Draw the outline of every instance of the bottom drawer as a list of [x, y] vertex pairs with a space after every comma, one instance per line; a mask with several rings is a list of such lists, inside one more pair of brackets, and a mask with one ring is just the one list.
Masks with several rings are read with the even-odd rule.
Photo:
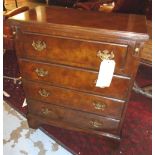
[[47, 119], [51, 119], [54, 121], [59, 122], [63, 122], [71, 126], [78, 128], [86, 129], [90, 129], [98, 131], [105, 131], [112, 132], [117, 130], [119, 125], [120, 120], [117, 120], [92, 114], [84, 112], [74, 110], [66, 108], [59, 106], [49, 104], [41, 102], [36, 101], [28, 100], [28, 105], [29, 113], [33, 114], [34, 115], [38, 115], [42, 117]]

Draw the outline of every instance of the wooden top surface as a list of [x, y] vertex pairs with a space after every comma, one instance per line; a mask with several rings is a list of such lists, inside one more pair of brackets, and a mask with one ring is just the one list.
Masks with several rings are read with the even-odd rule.
[[20, 22], [43, 24], [48, 23], [49, 26], [53, 24], [59, 26], [70, 26], [70, 28], [83, 29], [87, 30], [90, 29], [98, 30], [111, 33], [115, 33], [117, 35], [119, 32], [119, 35], [128, 35], [130, 38], [135, 36], [135, 39], [138, 36], [139, 39], [146, 40], [148, 39], [145, 16], [129, 14], [109, 13], [98, 12], [92, 11], [83, 11], [70, 8], [56, 7], [50, 6], [44, 7], [46, 6], [39, 6], [33, 9], [17, 15], [10, 18], [10, 20], [14, 20]]

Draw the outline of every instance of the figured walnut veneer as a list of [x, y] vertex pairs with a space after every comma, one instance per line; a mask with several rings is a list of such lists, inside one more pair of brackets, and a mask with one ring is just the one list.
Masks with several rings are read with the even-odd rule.
[[[74, 9], [51, 7], [37, 7], [21, 14], [13, 17], [8, 20], [12, 28], [16, 33], [15, 37], [16, 51], [20, 69], [23, 80], [23, 84], [28, 104], [28, 113], [27, 117], [30, 127], [37, 128], [42, 124], [46, 124], [83, 132], [101, 135], [116, 140], [120, 140], [122, 125], [126, 111], [127, 105], [139, 63], [140, 55], [143, 45], [148, 39], [144, 16], [125, 14], [106, 14], [99, 12], [93, 12], [74, 10]], [[101, 61], [99, 54], [106, 50], [110, 52], [116, 63], [115, 71], [113, 77], [110, 87], [104, 88], [100, 88], [96, 87], [96, 82]]]

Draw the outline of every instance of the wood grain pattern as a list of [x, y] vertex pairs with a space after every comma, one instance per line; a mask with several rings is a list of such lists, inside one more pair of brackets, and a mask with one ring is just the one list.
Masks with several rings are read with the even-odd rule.
[[[140, 54], [144, 44], [149, 39], [147, 32], [146, 25], [146, 21], [144, 16], [129, 14], [119, 14], [117, 13], [107, 14], [100, 12], [83, 11], [58, 7], [40, 7], [40, 6], [11, 18], [8, 22], [16, 33], [15, 40], [16, 51], [18, 59], [20, 70], [23, 80], [23, 84], [28, 104], [28, 108], [29, 112], [27, 116], [30, 128], [36, 128], [43, 124], [53, 125], [58, 127], [95, 134], [111, 138], [120, 141], [122, 127], [126, 112], [127, 107], [140, 59]], [[97, 88], [95, 82], [97, 80], [99, 68], [101, 60], [96, 56], [99, 50], [106, 50], [113, 51], [115, 56], [116, 66], [112, 81], [110, 87], [104, 88]], [[36, 41], [42, 41], [40, 42], [36, 45]], [[36, 46], [38, 51], [35, 50]]]
[[[121, 118], [122, 111], [125, 103], [125, 101], [120, 100], [116, 100], [100, 96], [90, 94], [81, 92], [75, 91], [69, 89], [57, 87], [35, 82], [31, 82], [26, 80], [23, 80], [24, 89], [26, 94], [26, 98], [29, 99], [36, 100], [49, 103], [49, 104], [53, 104], [58, 105], [77, 110], [84, 111], [89, 113], [93, 113], [112, 118], [119, 119]], [[43, 96], [38, 92], [44, 89], [44, 90], [50, 94], [47, 96]], [[97, 104], [104, 105], [102, 106], [97, 105]]]
[[[37, 34], [29, 34], [25, 33], [27, 34], [23, 34], [24, 52], [21, 52], [23, 58], [24, 57], [33, 59], [35, 56], [35, 59], [44, 61], [53, 62], [64, 64], [70, 64], [75, 66], [79, 66], [80, 65], [81, 67], [93, 69], [98, 70], [99, 67], [102, 60], [97, 56], [98, 51], [103, 51], [108, 49], [109, 53], [113, 52], [115, 56], [114, 59], [116, 63], [116, 69], [123, 69], [125, 66], [125, 64], [127, 56], [127, 45], [118, 44], [114, 44], [110, 43], [93, 41], [87, 40], [77, 40], [66, 38], [57, 37], [45, 36]], [[39, 52], [34, 49], [32, 45], [33, 42], [37, 42], [38, 40], [46, 43], [46, 48]]]
[[[57, 36], [41, 34], [37, 33], [33, 34], [29, 33], [25, 33], [25, 31], [22, 32], [21, 29], [17, 29], [17, 33], [15, 42], [16, 44], [16, 52], [19, 57], [38, 60], [39, 61], [62, 64], [89, 69], [90, 69], [98, 71], [100, 66], [101, 60], [97, 55], [98, 51], [101, 50], [108, 50], [109, 52], [113, 52], [115, 57], [114, 56], [115, 63], [116, 61], [115, 73], [126, 76], [131, 76], [135, 75], [136, 69], [139, 62], [139, 54], [135, 55], [133, 49], [134, 51], [133, 46], [135, 46], [135, 43], [127, 41], [119, 41], [115, 39], [112, 40], [112, 42], [108, 42], [108, 38], [102, 41], [98, 41], [72, 38]], [[34, 49], [32, 45], [33, 41], [39, 41], [44, 41], [46, 44], [46, 48], [39, 52]], [[41, 28], [37, 31], [40, 31], [44, 28]], [[48, 31], [51, 32], [52, 30]]]
[[89, 129], [99, 131], [104, 131], [108, 130], [113, 131], [117, 130], [119, 122], [119, 120], [112, 119], [95, 115], [73, 110], [58, 106], [53, 105], [49, 105], [45, 103], [41, 102], [33, 101], [28, 101], [29, 109], [31, 109], [31, 112], [29, 113], [35, 114], [47, 119], [51, 119], [57, 122], [65, 122], [72, 125], [70, 126], [73, 126], [78, 128], [82, 128]]
[[70, 130], [73, 130], [78, 132], [82, 132], [88, 134], [92, 134], [96, 136], [104, 136], [104, 139], [108, 141], [106, 142], [115, 142], [116, 144], [115, 148], [117, 148], [120, 143], [121, 140], [119, 135], [120, 135], [119, 131], [111, 131], [111, 133], [107, 131], [107, 132], [100, 131], [82, 128], [77, 128], [77, 127], [72, 125], [65, 122], [59, 121], [59, 122], [52, 119], [47, 119], [46, 117], [42, 117], [38, 115], [30, 113], [29, 112], [27, 116], [29, 127], [30, 127], [34, 129], [36, 129], [42, 125], [49, 124], [47, 125], [51, 124], [50, 125], [62, 128]]
[[[76, 31], [84, 30], [84, 29], [91, 32], [95, 30], [96, 32], [105, 33], [108, 35], [116, 35], [117, 37], [121, 37], [130, 39], [135, 40], [140, 40], [138, 39], [144, 40], [148, 39], [148, 35], [146, 35], [147, 30], [145, 24], [145, 18], [144, 16], [128, 14], [121, 14], [115, 13], [107, 14], [100, 12], [78, 11], [80, 10], [62, 8], [58, 7], [44, 7], [40, 6], [33, 9], [22, 14], [20, 19], [21, 23], [22, 21], [26, 23], [35, 23], [39, 24], [43, 26], [48, 24], [48, 27], [52, 26], [59, 29], [68, 29]], [[15, 16], [10, 19], [11, 20], [19, 20], [19, 16]]]
[[[93, 93], [116, 98], [121, 99], [125, 99], [127, 96], [128, 88], [130, 84], [130, 78], [121, 76], [120, 77], [114, 76], [111, 83], [110, 87], [101, 88], [97, 87], [96, 86], [96, 81], [98, 76], [98, 72], [91, 71], [87, 70], [84, 70], [72, 67], [59, 65], [55, 64], [50, 64], [31, 61], [20, 59], [19, 62], [20, 63], [22, 76], [26, 79], [35, 81], [39, 81], [51, 83], [51, 84], [68, 88], [75, 89], [83, 91], [91, 92]], [[35, 70], [37, 69], [42, 69], [47, 72], [49, 73], [43, 77], [38, 76], [38, 75]]]

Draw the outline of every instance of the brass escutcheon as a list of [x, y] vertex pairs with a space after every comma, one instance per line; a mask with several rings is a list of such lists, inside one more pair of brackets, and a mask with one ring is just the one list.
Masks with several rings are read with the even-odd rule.
[[42, 77], [46, 77], [44, 76], [48, 75], [48, 71], [47, 71], [42, 68], [36, 68], [35, 71], [36, 72], [38, 76]]
[[94, 100], [93, 105], [94, 105], [95, 109], [100, 110], [106, 110], [104, 109], [108, 106], [104, 103], [102, 103], [95, 101]]
[[35, 41], [33, 39], [33, 41], [32, 45], [35, 50], [40, 52], [44, 50], [46, 47], [46, 43], [43, 41], [39, 41], [41, 40]]
[[101, 128], [103, 125], [101, 122], [95, 121], [90, 121], [90, 125], [96, 128]]
[[47, 97], [51, 94], [46, 90], [45, 89], [41, 89], [37, 92], [41, 95], [39, 96]]
[[110, 60], [114, 58], [115, 57], [113, 51], [111, 53], [107, 50], [102, 50], [104, 51], [99, 50], [97, 53], [97, 56], [102, 60]]

